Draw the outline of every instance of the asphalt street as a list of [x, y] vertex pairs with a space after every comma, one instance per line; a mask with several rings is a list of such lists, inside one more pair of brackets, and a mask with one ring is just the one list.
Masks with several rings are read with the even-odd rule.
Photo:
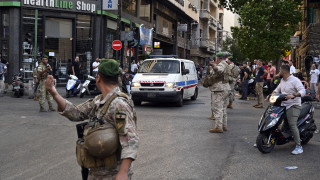
[[[257, 102], [252, 100], [248, 101], [235, 100], [234, 109], [228, 110], [229, 131], [222, 134], [211, 134], [207, 131], [213, 126], [214, 121], [207, 119], [210, 114], [210, 91], [201, 87], [198, 101], [187, 100], [181, 108], [175, 107], [170, 103], [144, 103], [136, 108], [138, 116], [138, 132], [141, 140], [139, 149], [138, 158], [133, 164], [134, 180], [147, 179], [197, 179], [201, 180], [210, 179], [242, 180], [253, 179], [268, 179], [299, 180], [303, 179], [314, 180], [319, 179], [320, 149], [320, 135], [316, 134], [308, 145], [304, 146], [304, 154], [296, 156], [289, 154], [295, 145], [292, 143], [276, 147], [271, 154], [261, 154], [253, 145], [257, 136], [257, 124], [264, 109], [255, 109], [251, 107]], [[75, 154], [75, 144], [77, 139], [75, 123], [69, 121], [55, 112], [40, 113], [38, 102], [24, 97], [19, 99], [8, 96], [0, 97], [0, 180], [20, 179], [51, 180], [81, 180], [80, 168], [77, 164]], [[79, 104], [88, 98], [73, 97], [69, 99], [72, 103]], [[320, 111], [316, 108], [315, 117], [318, 127], [320, 127]], [[298, 166], [297, 170], [284, 170], [288, 166]]]

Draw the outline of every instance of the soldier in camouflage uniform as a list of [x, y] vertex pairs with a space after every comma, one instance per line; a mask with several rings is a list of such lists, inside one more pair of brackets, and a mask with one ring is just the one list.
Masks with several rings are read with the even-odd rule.
[[[139, 139], [136, 128], [136, 114], [131, 100], [120, 96], [118, 96], [110, 102], [109, 97], [110, 98], [116, 94], [121, 93], [118, 84], [119, 67], [117, 62], [113, 60], [102, 60], [99, 66], [98, 75], [96, 81], [97, 87], [103, 93], [87, 101], [82, 104], [76, 106], [61, 97], [58, 93], [53, 85], [53, 80], [52, 76], [47, 77], [46, 87], [51, 94], [58, 105], [58, 109], [62, 115], [73, 121], [83, 121], [90, 118], [89, 123], [102, 120], [107, 125], [116, 129], [116, 138], [118, 135], [118, 143], [120, 147], [120, 155], [114, 169], [107, 169], [105, 166], [90, 168], [89, 173], [89, 179], [94, 180], [130, 179], [132, 174], [130, 170], [131, 164], [136, 158], [138, 149]], [[101, 112], [106, 102], [109, 102], [109, 107], [106, 112]]]
[[237, 80], [239, 73], [239, 68], [238, 66], [234, 64], [233, 59], [233, 57], [228, 57], [228, 61], [227, 62], [229, 65], [230, 72], [229, 81], [230, 89], [231, 89], [229, 94], [229, 98], [228, 98], [229, 100], [227, 108], [228, 108], [232, 109], [233, 107], [232, 105], [234, 100], [235, 92], [235, 84]]
[[211, 92], [211, 102], [212, 114], [214, 114], [215, 118], [215, 123], [214, 128], [210, 129], [209, 132], [212, 133], [223, 133], [223, 131], [227, 131], [227, 116], [226, 107], [228, 103], [228, 97], [230, 89], [230, 86], [228, 80], [230, 71], [227, 63], [224, 59], [225, 54], [220, 52], [216, 54], [216, 60], [214, 61], [210, 61], [211, 66], [212, 64], [213, 70], [211, 74], [216, 76], [214, 84], [210, 87], [209, 88]]
[[39, 78], [38, 77], [39, 83], [38, 88], [40, 92], [39, 98], [40, 112], [46, 112], [46, 110], [44, 106], [46, 100], [48, 101], [49, 109], [49, 111], [55, 111], [54, 107], [53, 109], [53, 105], [52, 101], [53, 101], [52, 97], [45, 87], [45, 81], [47, 77], [52, 70], [51, 66], [48, 63], [48, 58], [43, 56], [42, 61], [37, 68], [37, 70]]

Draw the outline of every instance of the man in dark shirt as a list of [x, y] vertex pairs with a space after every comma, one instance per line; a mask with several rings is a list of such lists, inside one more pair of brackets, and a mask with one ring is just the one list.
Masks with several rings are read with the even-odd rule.
[[242, 85], [242, 95], [240, 99], [245, 100], [247, 100], [248, 92], [248, 83], [250, 79], [250, 71], [247, 67], [247, 64], [245, 63], [243, 63], [243, 65], [241, 69], [240, 76], [241, 81]]
[[264, 97], [263, 96], [263, 92], [264, 76], [268, 73], [266, 69], [264, 68], [263, 63], [261, 59], [258, 59], [257, 62], [257, 68], [255, 69], [256, 77], [255, 75], [256, 87], [256, 91], [258, 98], [258, 104], [257, 104], [252, 107], [259, 108], [263, 108], [263, 101]]
[[78, 76], [76, 77], [80, 78], [80, 67], [79, 56], [76, 56], [76, 57], [72, 64], [72, 69], [73, 75]]

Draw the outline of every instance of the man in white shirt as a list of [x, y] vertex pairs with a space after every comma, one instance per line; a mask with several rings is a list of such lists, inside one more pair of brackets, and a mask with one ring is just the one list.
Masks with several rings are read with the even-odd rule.
[[289, 126], [292, 133], [293, 134], [296, 145], [295, 149], [291, 153], [295, 155], [304, 153], [303, 152], [299, 131], [297, 125], [298, 118], [300, 114], [301, 110], [301, 97], [305, 96], [306, 92], [304, 87], [300, 80], [296, 77], [290, 74], [290, 66], [286, 65], [282, 65], [281, 67], [281, 71], [280, 72], [282, 77], [283, 77], [280, 83], [274, 92], [278, 94], [284, 94], [288, 95], [286, 96], [287, 101], [282, 102], [282, 106], [286, 106], [286, 113]]
[[94, 61], [92, 65], [93, 71], [93, 76], [96, 77], [98, 73], [98, 67], [100, 64], [100, 59], [98, 58], [96, 58], [95, 63]]
[[310, 89], [314, 90], [316, 93], [318, 90], [318, 83], [320, 71], [316, 68], [316, 64], [312, 64], [312, 65], [310, 73], [311, 80], [310, 81]]
[[4, 81], [4, 77], [7, 70], [7, 66], [3, 63], [0, 61], [0, 97], [4, 96], [3, 95], [4, 89], [5, 88]]
[[131, 65], [131, 73], [136, 73], [136, 71], [138, 68], [138, 66], [135, 62], [134, 60]]
[[290, 74], [293, 75], [296, 73], [296, 69], [293, 65], [292, 61], [289, 61], [290, 70]]

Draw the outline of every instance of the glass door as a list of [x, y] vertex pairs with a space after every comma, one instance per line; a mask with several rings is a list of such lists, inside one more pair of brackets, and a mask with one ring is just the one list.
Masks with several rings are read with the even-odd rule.
[[45, 23], [45, 53], [49, 58], [49, 62], [53, 69], [53, 74], [58, 82], [66, 82], [68, 78], [67, 79], [67, 75], [70, 74], [70, 69], [71, 63], [73, 56], [73, 46], [74, 40], [72, 31], [73, 29], [73, 20], [71, 19], [55, 18], [51, 18], [47, 17]]

